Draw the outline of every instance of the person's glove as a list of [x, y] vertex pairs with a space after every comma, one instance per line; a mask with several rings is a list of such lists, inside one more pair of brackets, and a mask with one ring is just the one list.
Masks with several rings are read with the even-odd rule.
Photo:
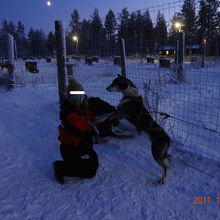
[[90, 158], [89, 154], [83, 154], [85, 155], [81, 155], [80, 158], [85, 160]]

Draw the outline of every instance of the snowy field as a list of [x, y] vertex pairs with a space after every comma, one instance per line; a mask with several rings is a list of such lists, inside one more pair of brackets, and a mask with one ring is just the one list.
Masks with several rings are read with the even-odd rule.
[[[150, 139], [144, 134], [137, 134], [134, 128], [125, 121], [124, 122], [134, 134], [134, 138], [121, 140], [113, 138], [106, 143], [94, 145], [99, 157], [100, 165], [97, 174], [93, 179], [87, 180], [76, 178], [66, 179], [66, 184], [60, 186], [54, 179], [52, 165], [53, 160], [61, 159], [58, 140], [59, 110], [56, 65], [55, 60], [51, 63], [38, 62], [39, 74], [31, 74], [26, 71], [23, 61], [16, 62], [16, 80], [19, 86], [7, 92], [2, 89], [0, 96], [0, 164], [1, 168], [0, 177], [0, 219], [51, 219], [108, 220], [183, 219], [220, 219], [220, 206], [216, 197], [220, 197], [220, 189], [219, 185], [220, 177], [219, 122], [220, 72], [217, 66], [208, 66], [203, 69], [194, 68], [190, 65], [186, 66], [186, 83], [179, 84], [170, 82], [170, 69], [160, 69], [157, 64], [149, 64], [142, 62], [131, 62], [127, 64], [127, 74], [138, 87], [144, 96], [143, 83], [151, 81], [153, 89], [160, 85], [160, 93], [162, 97], [159, 101], [159, 110], [168, 113], [179, 120], [168, 119], [164, 125], [172, 140], [169, 152], [172, 156], [173, 168], [168, 171], [167, 181], [166, 185], [158, 185], [157, 181], [160, 177], [161, 173], [160, 169], [152, 157], [150, 147]], [[111, 61], [101, 60], [100, 62], [89, 67], [82, 62], [74, 64], [74, 75], [83, 85], [88, 95], [98, 96], [117, 106], [121, 94], [109, 93], [104, 89], [120, 71], [120, 67], [114, 66]], [[195, 204], [195, 197], [206, 197], [206, 204]], [[185, 120], [196, 126], [181, 122], [180, 120]], [[161, 78], [164, 83], [159, 83]], [[5, 75], [4, 70], [0, 74]]]

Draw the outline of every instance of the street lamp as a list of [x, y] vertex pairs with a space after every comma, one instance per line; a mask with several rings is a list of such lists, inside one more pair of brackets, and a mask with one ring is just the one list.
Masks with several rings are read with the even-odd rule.
[[185, 35], [184, 31], [181, 31], [181, 27], [184, 25], [179, 22], [175, 22], [174, 25], [175, 27], [178, 31], [176, 45], [176, 47], [175, 62], [177, 66], [177, 76], [180, 81], [184, 80], [183, 69], [184, 58], [185, 46]]
[[73, 38], [73, 41], [77, 42], [76, 43], [76, 54], [77, 56], [78, 43], [78, 37], [77, 36], [73, 36], [72, 40]]
[[178, 32], [181, 32], [181, 28], [183, 25], [179, 22], [175, 22], [175, 24], [174, 25], [177, 30], [178, 28]]

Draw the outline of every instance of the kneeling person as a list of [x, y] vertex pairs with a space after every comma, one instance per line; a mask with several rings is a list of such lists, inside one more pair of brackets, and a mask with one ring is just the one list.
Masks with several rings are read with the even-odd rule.
[[58, 138], [61, 143], [60, 146], [60, 150], [63, 160], [53, 162], [53, 165], [56, 179], [60, 184], [64, 184], [64, 176], [87, 178], [91, 178], [95, 176], [99, 165], [98, 161], [98, 157], [93, 147], [92, 138], [94, 136], [97, 134], [97, 130], [95, 126], [92, 126], [92, 122], [95, 117], [88, 109], [88, 104], [84, 96], [84, 90], [81, 84], [78, 83], [74, 78], [70, 78], [69, 83], [66, 90], [66, 99], [60, 107], [60, 116], [61, 124], [59, 127], [59, 136]]

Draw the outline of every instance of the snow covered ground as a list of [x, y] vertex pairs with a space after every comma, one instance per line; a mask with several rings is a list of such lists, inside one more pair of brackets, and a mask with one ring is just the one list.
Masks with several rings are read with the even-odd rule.
[[[168, 171], [167, 181], [166, 185], [158, 185], [157, 181], [160, 177], [161, 173], [160, 169], [152, 157], [150, 147], [150, 139], [144, 134], [137, 134], [133, 127], [123, 121], [135, 134], [133, 138], [120, 140], [113, 138], [106, 143], [94, 145], [99, 157], [100, 165], [97, 174], [93, 179], [87, 180], [76, 178], [67, 178], [65, 184], [61, 186], [54, 179], [52, 165], [53, 160], [60, 159], [58, 136], [59, 114], [58, 91], [56, 83], [56, 63], [49, 64], [41, 62], [39, 66], [40, 74], [32, 74], [25, 72], [23, 63], [17, 63], [17, 80], [22, 87], [18, 87], [7, 92], [0, 92], [0, 164], [1, 168], [0, 177], [0, 219], [77, 219], [82, 220], [91, 219], [95, 220], [110, 219], [131, 220], [136, 219], [220, 219], [220, 205], [215, 197], [220, 197], [220, 189], [219, 185], [220, 175], [220, 163], [216, 160], [210, 159], [208, 154], [206, 158], [200, 149], [188, 151], [191, 147], [184, 147], [178, 139], [173, 138], [169, 151], [172, 156], [173, 168]], [[120, 98], [120, 94], [108, 93], [104, 90], [118, 72], [119, 74], [121, 69], [105, 62], [101, 67], [97, 64], [90, 67], [82, 64], [76, 64], [75, 71], [76, 78], [83, 83], [87, 94], [98, 96], [116, 105]], [[186, 110], [180, 115], [177, 106], [174, 102], [179, 100], [179, 104], [184, 104], [194, 111], [198, 110], [194, 99], [186, 101], [177, 97], [178, 89], [184, 86], [184, 92], [188, 85], [177, 85], [173, 84], [168, 88], [167, 84], [162, 88], [171, 98], [161, 102], [170, 114], [187, 119], [192, 118], [192, 122], [196, 122], [192, 116], [187, 116]], [[204, 143], [203, 132], [193, 136], [195, 139], [195, 145], [199, 148], [196, 143]], [[196, 196], [206, 198], [206, 204], [194, 204]], [[201, 88], [201, 83], [193, 84], [196, 92], [208, 89], [208, 85]], [[218, 142], [220, 136], [216, 134], [215, 138], [216, 150], [209, 155], [219, 154]], [[171, 119], [172, 131], [178, 133], [178, 126]], [[219, 121], [215, 122], [211, 116], [213, 126], [218, 125], [212, 128], [219, 131]], [[181, 124], [181, 128], [179, 132], [185, 134], [189, 128]], [[147, 66], [144, 70], [148, 70], [149, 74], [154, 74], [153, 67]], [[131, 78], [137, 85], [143, 77], [136, 77]], [[219, 90], [215, 89], [213, 95], [219, 101]], [[211, 77], [212, 82], [219, 83], [219, 74], [215, 80]], [[210, 122], [203, 120], [203, 125], [207, 127]], [[202, 102], [205, 103], [209, 100], [207, 96]], [[213, 103], [216, 107], [216, 114], [219, 103]], [[192, 90], [185, 93], [192, 95]], [[170, 99], [174, 100], [171, 106]], [[81, 72], [76, 72], [79, 67]], [[207, 141], [211, 141], [210, 135]], [[197, 78], [197, 82], [202, 79]]]

